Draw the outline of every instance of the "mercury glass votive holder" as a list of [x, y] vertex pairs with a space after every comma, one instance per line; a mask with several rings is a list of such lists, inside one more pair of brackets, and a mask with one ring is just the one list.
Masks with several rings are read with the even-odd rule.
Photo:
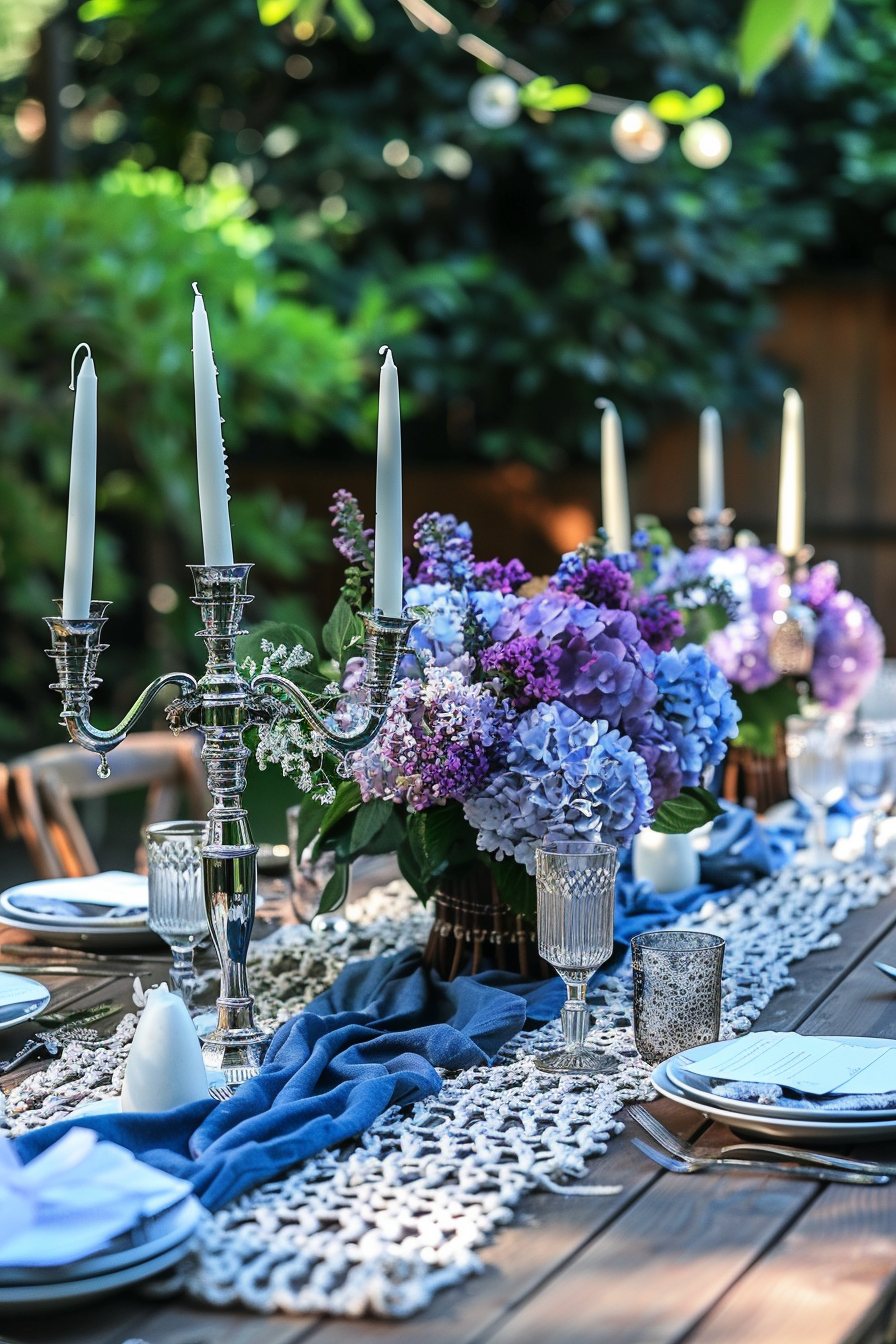
[[684, 1050], [719, 1040], [722, 978], [725, 941], [717, 935], [686, 930], [662, 930], [637, 934], [631, 941], [635, 1045], [639, 1054], [647, 1063], [658, 1064]]

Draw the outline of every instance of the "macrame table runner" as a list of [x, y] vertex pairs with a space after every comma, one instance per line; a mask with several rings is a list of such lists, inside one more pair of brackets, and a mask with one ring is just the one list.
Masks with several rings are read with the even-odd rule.
[[[494, 1066], [447, 1075], [440, 1095], [409, 1108], [384, 1113], [355, 1144], [311, 1158], [281, 1180], [265, 1184], [203, 1222], [192, 1251], [168, 1278], [155, 1281], [147, 1291], [162, 1296], [184, 1291], [202, 1303], [255, 1310], [403, 1318], [423, 1309], [438, 1291], [482, 1269], [477, 1251], [509, 1220], [524, 1193], [539, 1188], [593, 1198], [619, 1189], [582, 1183], [587, 1165], [624, 1126], [614, 1116], [627, 1101], [650, 1098], [649, 1069], [635, 1053], [630, 1022], [631, 985], [628, 971], [598, 981], [591, 1041], [617, 1060], [617, 1072], [597, 1080], [552, 1077], [535, 1069], [531, 1053], [559, 1043], [558, 1023], [520, 1035], [505, 1047]], [[891, 887], [883, 865], [833, 861], [829, 869], [812, 873], [793, 868], [707, 903], [678, 924], [717, 932], [726, 938], [722, 1037], [746, 1030], [777, 990], [794, 983], [787, 968], [810, 952], [838, 944], [836, 928], [854, 908], [874, 905]], [[374, 890], [343, 917], [318, 928], [286, 926], [251, 951], [251, 974], [262, 1017], [283, 1022], [334, 980], [349, 959], [425, 943], [432, 922], [402, 882]], [[48, 1067], [10, 1092], [0, 1124], [12, 1135], [66, 1117], [78, 1102], [118, 1095], [136, 1018], [130, 1015], [99, 1051], [71, 1045]]]

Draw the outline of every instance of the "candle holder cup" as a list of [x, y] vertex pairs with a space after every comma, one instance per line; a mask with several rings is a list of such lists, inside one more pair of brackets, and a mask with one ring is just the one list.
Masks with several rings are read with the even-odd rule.
[[206, 671], [200, 679], [179, 671], [158, 678], [147, 686], [118, 725], [108, 731], [97, 728], [90, 720], [92, 697], [100, 682], [96, 674], [108, 602], [92, 602], [88, 619], [47, 618], [58, 679], [53, 685], [63, 698], [61, 720], [74, 742], [100, 756], [98, 775], [108, 777], [106, 755], [126, 737], [163, 687], [177, 684], [182, 694], [165, 710], [172, 732], [197, 728], [205, 737], [202, 756], [213, 801], [207, 838], [202, 847], [204, 901], [212, 939], [222, 969], [216, 1028], [203, 1037], [203, 1054], [209, 1068], [221, 1069], [234, 1086], [258, 1074], [271, 1036], [254, 1022], [254, 1001], [248, 987], [246, 959], [256, 909], [257, 851], [242, 801], [250, 752], [243, 739], [247, 728], [300, 717], [329, 749], [343, 754], [363, 747], [375, 738], [384, 720], [391, 690], [413, 621], [404, 617], [388, 617], [377, 611], [365, 615], [367, 718], [347, 732], [337, 730], [292, 682], [270, 673], [246, 679], [236, 664], [235, 647], [244, 608], [253, 599], [246, 589], [251, 565], [190, 566], [203, 628], [196, 634], [206, 645]]
[[690, 534], [692, 540], [696, 546], [709, 549], [726, 550], [731, 547], [733, 535], [732, 524], [736, 516], [735, 509], [725, 508], [714, 518], [697, 506], [688, 510], [688, 519], [693, 525]]
[[804, 582], [808, 573], [808, 564], [814, 553], [814, 547], [805, 544], [794, 556], [782, 557], [782, 572], [784, 576], [779, 592], [784, 605], [776, 611], [773, 618], [776, 628], [769, 641], [768, 657], [770, 665], [781, 675], [806, 676], [809, 672], [813, 663], [817, 621], [815, 614], [808, 606], [795, 600], [793, 594], [796, 584]]

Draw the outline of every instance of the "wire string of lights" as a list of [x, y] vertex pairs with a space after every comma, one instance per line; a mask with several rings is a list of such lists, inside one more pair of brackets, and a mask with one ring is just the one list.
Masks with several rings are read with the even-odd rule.
[[460, 32], [454, 24], [426, 0], [399, 0], [414, 26], [453, 41], [461, 50], [499, 73], [481, 76], [470, 88], [468, 103], [473, 118], [486, 129], [504, 129], [515, 122], [524, 106], [536, 113], [576, 108], [612, 115], [611, 142], [619, 155], [632, 163], [649, 163], [661, 154], [668, 139], [667, 121], [683, 124], [679, 143], [686, 160], [701, 168], [715, 168], [726, 160], [731, 150], [731, 136], [724, 124], [712, 117], [700, 115], [702, 109], [715, 110], [724, 98], [715, 85], [690, 98], [676, 91], [660, 94], [648, 104], [590, 91], [581, 85], [557, 86], [557, 81], [536, 73], [475, 34]]

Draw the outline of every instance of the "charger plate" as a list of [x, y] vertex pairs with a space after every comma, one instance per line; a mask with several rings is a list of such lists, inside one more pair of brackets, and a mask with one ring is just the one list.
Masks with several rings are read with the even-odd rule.
[[183, 1256], [193, 1233], [166, 1251], [141, 1262], [116, 1271], [91, 1277], [50, 1283], [31, 1284], [15, 1287], [0, 1286], [0, 1308], [5, 1308], [11, 1313], [30, 1314], [61, 1310], [109, 1295], [122, 1288], [150, 1278], [177, 1263]]
[[[873, 1117], [875, 1122], [890, 1121], [896, 1124], [896, 1108], [888, 1108], [874, 1111], [849, 1109], [847, 1096], [843, 1097], [843, 1106], [835, 1111], [830, 1109], [814, 1111], [735, 1099], [719, 1096], [711, 1091], [710, 1080], [682, 1068], [679, 1062], [681, 1056], [674, 1056], [665, 1062], [667, 1076], [670, 1082], [686, 1095], [699, 1103], [705, 1103], [724, 1111], [733, 1111], [738, 1114], [785, 1120], [813, 1118], [822, 1118], [831, 1123], [868, 1123]], [[866, 1038], [830, 1035], [823, 1038], [840, 1043], [874, 1047], [887, 1043], [876, 1038]], [[717, 1041], [687, 1052], [692, 1057], [711, 1052], [718, 1046]], [[896, 1077], [894, 1077], [894, 1092], [896, 1092]]]
[[727, 1126], [739, 1137], [774, 1139], [798, 1145], [850, 1146], [854, 1144], [896, 1141], [896, 1120], [873, 1120], [868, 1117], [874, 1114], [864, 1112], [862, 1121], [837, 1122], [824, 1118], [779, 1118], [767, 1115], [768, 1107], [759, 1107], [754, 1103], [737, 1103], [743, 1108], [749, 1105], [762, 1111], [761, 1116], [744, 1109], [730, 1110], [689, 1095], [672, 1081], [664, 1063], [657, 1066], [651, 1076], [652, 1085], [662, 1096]]

